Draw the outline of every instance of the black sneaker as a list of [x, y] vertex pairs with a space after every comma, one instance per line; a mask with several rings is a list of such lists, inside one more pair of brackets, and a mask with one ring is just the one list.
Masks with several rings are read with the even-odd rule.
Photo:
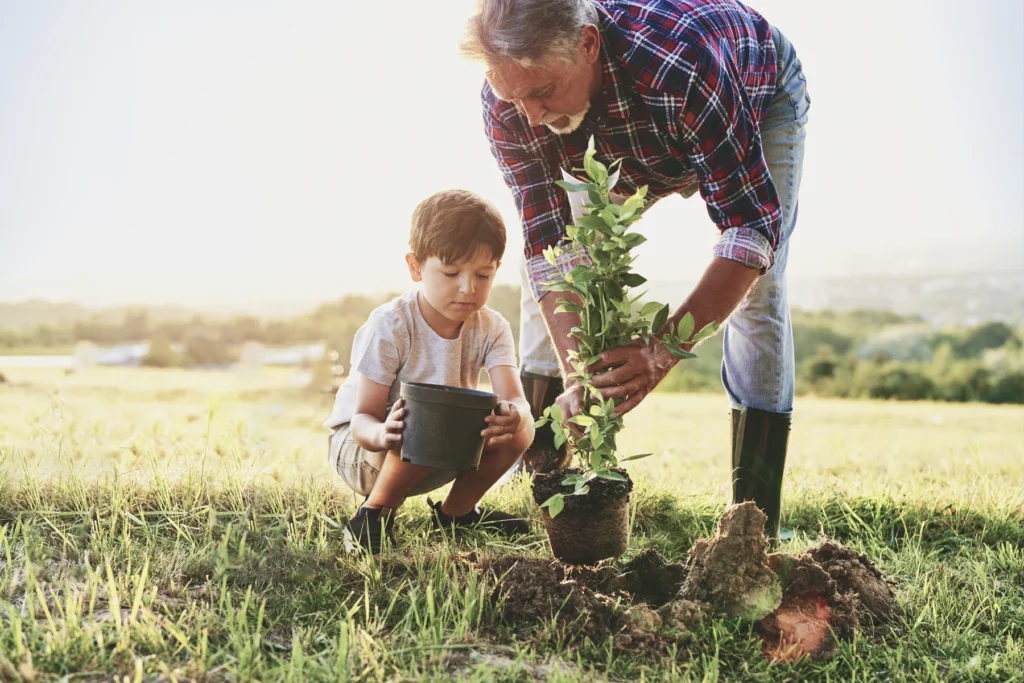
[[487, 531], [491, 531], [508, 537], [530, 533], [530, 527], [527, 521], [504, 512], [493, 510], [483, 510], [478, 506], [468, 513], [458, 517], [450, 517], [441, 510], [441, 502], [434, 503], [428, 496], [427, 503], [433, 512], [432, 519], [434, 526], [443, 529], [450, 529], [457, 533], [469, 528], [477, 528]]
[[360, 507], [353, 518], [349, 519], [345, 524], [343, 534], [346, 550], [351, 553], [361, 549], [367, 550], [374, 554], [380, 553], [386, 539], [390, 545], [394, 545], [393, 527], [394, 517], [393, 510], [386, 508], [376, 509]]

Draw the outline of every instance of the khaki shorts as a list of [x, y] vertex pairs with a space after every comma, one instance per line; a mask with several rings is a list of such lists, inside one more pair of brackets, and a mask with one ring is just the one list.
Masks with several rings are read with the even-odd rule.
[[[361, 495], [366, 496], [370, 494], [385, 460], [386, 452], [374, 452], [363, 449], [352, 439], [349, 424], [345, 424], [333, 431], [329, 438], [329, 463], [351, 489]], [[434, 469], [415, 485], [411, 489], [407, 495], [421, 495], [437, 489], [453, 481], [461, 473], [456, 470], [442, 470]]]

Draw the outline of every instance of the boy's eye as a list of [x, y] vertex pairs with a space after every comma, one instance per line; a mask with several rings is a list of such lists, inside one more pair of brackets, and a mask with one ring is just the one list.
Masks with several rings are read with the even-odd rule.
[[490, 279], [490, 276], [485, 274], [478, 274], [478, 279], [483, 280], [485, 281]]
[[444, 275], [449, 278], [453, 278], [457, 276], [458, 274], [457, 272], [453, 273], [444, 272]]

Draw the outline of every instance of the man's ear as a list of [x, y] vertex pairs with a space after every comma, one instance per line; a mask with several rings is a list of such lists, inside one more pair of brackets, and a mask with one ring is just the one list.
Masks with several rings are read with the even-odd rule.
[[421, 265], [416, 259], [415, 254], [408, 252], [405, 258], [411, 277], [414, 282], [418, 282], [422, 281], [422, 274]]
[[579, 48], [585, 64], [591, 64], [600, 58], [600, 53], [601, 39], [600, 32], [596, 26], [588, 24], [583, 27]]

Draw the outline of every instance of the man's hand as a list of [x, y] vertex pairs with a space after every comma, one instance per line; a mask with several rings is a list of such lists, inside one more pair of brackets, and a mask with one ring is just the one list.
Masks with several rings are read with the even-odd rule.
[[510, 442], [520, 429], [520, 414], [515, 404], [509, 401], [499, 401], [493, 413], [485, 418], [489, 426], [480, 433], [485, 439], [484, 449], [487, 450]]
[[403, 418], [405, 414], [404, 403], [404, 399], [400, 398], [392, 407], [392, 410], [384, 422], [380, 426], [381, 430], [380, 439], [380, 443], [384, 447], [380, 450], [401, 452], [403, 442], [403, 437], [404, 423]]
[[[664, 378], [675, 364], [676, 360], [659, 340], [653, 338], [646, 344], [638, 340], [629, 345], [608, 351], [599, 356], [599, 360], [589, 368], [593, 372], [599, 372], [592, 377], [591, 384], [600, 391], [603, 398], [623, 399], [614, 412], [618, 415], [623, 415], [629, 412], [641, 402]], [[599, 371], [612, 368], [606, 372]]]
[[567, 422], [570, 418], [582, 412], [583, 408], [584, 391], [583, 387], [577, 384], [573, 384], [566, 387], [563, 393], [556, 398], [556, 403], [562, 410], [564, 421], [563, 426], [574, 429], [578, 432], [577, 425]]

